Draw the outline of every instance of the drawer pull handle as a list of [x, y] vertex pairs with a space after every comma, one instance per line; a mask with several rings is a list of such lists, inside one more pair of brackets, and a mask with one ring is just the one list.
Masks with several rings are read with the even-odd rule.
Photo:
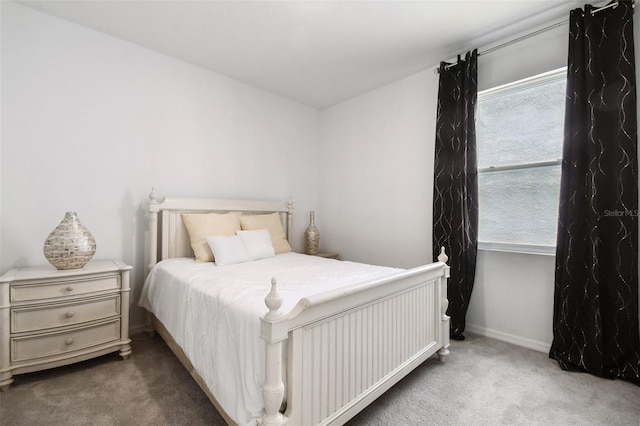
[[73, 311], [68, 311], [67, 313], [66, 311], [65, 317], [68, 318], [72, 318], [75, 314], [75, 312]]
[[73, 288], [70, 286], [69, 285], [66, 289], [67, 292], [69, 292], [73, 291]]
[[70, 337], [66, 339], [65, 342], [66, 345], [70, 345], [73, 344], [74, 340], [72, 337]]

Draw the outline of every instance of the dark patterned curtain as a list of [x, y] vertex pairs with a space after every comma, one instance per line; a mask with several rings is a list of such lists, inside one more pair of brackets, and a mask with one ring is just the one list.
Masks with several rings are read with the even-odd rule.
[[591, 5], [571, 11], [566, 110], [557, 245], [553, 329], [554, 338], [549, 356], [558, 361], [562, 369], [588, 372], [602, 377], [627, 379], [640, 383], [640, 343], [638, 321], [638, 201], [636, 93], [633, 30], [633, 10], [631, 1], [620, 1], [618, 6], [595, 12]]
[[450, 279], [448, 283], [448, 293], [449, 305], [447, 313], [451, 318], [451, 338], [460, 340], [464, 339], [465, 318], [473, 287], [476, 267], [478, 212], [478, 203], [475, 116], [477, 97], [477, 50], [466, 54], [464, 61], [459, 56], [456, 64], [441, 63], [439, 83], [434, 175], [433, 218], [433, 253], [435, 262], [443, 245], [450, 260]]

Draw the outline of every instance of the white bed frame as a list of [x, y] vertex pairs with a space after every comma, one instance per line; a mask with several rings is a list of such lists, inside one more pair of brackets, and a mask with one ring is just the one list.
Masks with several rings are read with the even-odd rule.
[[[447, 314], [447, 281], [449, 270], [443, 248], [438, 262], [401, 272], [389, 278], [377, 279], [301, 299], [290, 313], [279, 312], [282, 302], [277, 291], [276, 278], [272, 279], [271, 288], [265, 299], [265, 314], [261, 319], [261, 337], [266, 343], [264, 398], [265, 414], [258, 422], [263, 425], [342, 425], [436, 352], [443, 362], [449, 353], [449, 318]], [[171, 198], [158, 199], [152, 190], [148, 207], [148, 271], [161, 259], [193, 256], [188, 236], [180, 215], [185, 212], [239, 212], [246, 214], [280, 213], [287, 237], [291, 237], [293, 203], [263, 201]], [[176, 343], [159, 321], [152, 317], [152, 323], [228, 422], [234, 423], [224, 412]], [[282, 374], [283, 344], [287, 350], [286, 381], [286, 412], [281, 412], [285, 390]], [[269, 286], [265, 282], [265, 294]]]

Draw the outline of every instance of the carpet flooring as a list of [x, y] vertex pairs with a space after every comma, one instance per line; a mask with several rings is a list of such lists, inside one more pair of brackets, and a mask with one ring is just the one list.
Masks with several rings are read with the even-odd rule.
[[[435, 357], [428, 360], [349, 422], [349, 426], [372, 425], [594, 425], [640, 426], [640, 387], [624, 381], [602, 379], [587, 374], [564, 372], [545, 354], [484, 337], [468, 334], [465, 341], [452, 343], [452, 352], [447, 363], [442, 365]], [[222, 419], [199, 388], [160, 338], [137, 333], [133, 338], [133, 354], [129, 360], [121, 360], [117, 353], [65, 367], [17, 376], [9, 391], [0, 393], [0, 422], [1, 426], [47, 425], [224, 425]]]

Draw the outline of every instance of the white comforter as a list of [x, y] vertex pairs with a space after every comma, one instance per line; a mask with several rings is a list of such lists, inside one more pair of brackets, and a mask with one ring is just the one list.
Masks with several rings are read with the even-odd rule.
[[151, 312], [161, 321], [188, 357], [196, 370], [227, 414], [240, 425], [254, 425], [263, 411], [261, 388], [264, 381], [264, 342], [259, 338], [260, 318], [268, 311], [263, 301], [270, 288], [271, 277], [276, 277], [278, 292], [284, 299], [281, 312], [289, 312], [300, 299], [309, 295], [390, 274], [397, 269], [327, 259], [287, 252], [271, 258], [240, 264], [217, 266], [213, 263], [198, 263], [189, 258], [168, 259], [158, 263], [147, 277], [138, 304]]

